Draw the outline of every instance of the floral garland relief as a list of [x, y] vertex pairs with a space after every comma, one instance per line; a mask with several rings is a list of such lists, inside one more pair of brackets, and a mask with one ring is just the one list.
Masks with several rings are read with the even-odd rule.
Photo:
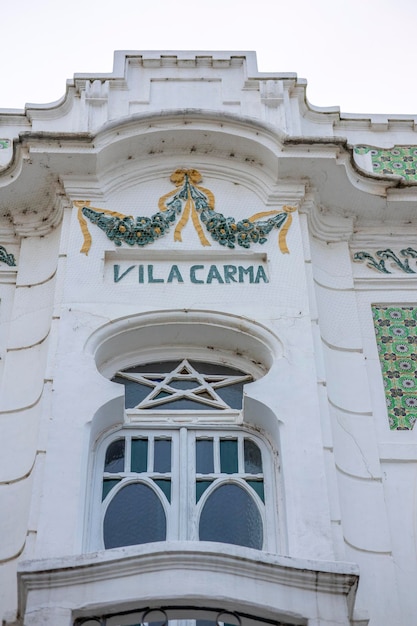
[[233, 249], [236, 245], [247, 248], [256, 243], [262, 244], [267, 241], [267, 235], [274, 229], [279, 230], [278, 243], [281, 252], [290, 253], [285, 239], [292, 222], [292, 214], [297, 207], [283, 206], [282, 210], [274, 210], [257, 213], [248, 218], [236, 222], [233, 217], [227, 217], [215, 210], [215, 200], [212, 191], [199, 185], [202, 179], [201, 174], [195, 169], [176, 169], [170, 177], [171, 182], [175, 185], [175, 189], [161, 197], [158, 204], [159, 211], [148, 217], [140, 216], [135, 218], [111, 211], [90, 206], [90, 202], [78, 201], [74, 203], [78, 208], [78, 218], [84, 239], [83, 245], [80, 251], [87, 255], [91, 247], [92, 239], [88, 229], [86, 218], [104, 231], [109, 239], [119, 246], [124, 243], [130, 246], [144, 246], [152, 243], [166, 234], [175, 223], [174, 241], [182, 242], [182, 231], [190, 217], [203, 247], [211, 245], [206, 236], [205, 231], [218, 243]]

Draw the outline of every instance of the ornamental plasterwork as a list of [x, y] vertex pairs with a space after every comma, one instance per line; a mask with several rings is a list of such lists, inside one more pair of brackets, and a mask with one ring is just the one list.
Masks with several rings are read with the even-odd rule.
[[215, 210], [215, 199], [212, 192], [199, 184], [202, 179], [201, 173], [194, 169], [176, 169], [169, 179], [176, 187], [161, 197], [158, 203], [159, 211], [149, 216], [127, 216], [120, 213], [90, 206], [90, 201], [77, 201], [79, 223], [85, 240], [80, 252], [88, 254], [91, 246], [92, 239], [88, 229], [87, 220], [99, 227], [115, 245], [145, 246], [166, 235], [174, 225], [174, 241], [182, 242], [182, 231], [187, 222], [191, 219], [202, 246], [211, 246], [206, 234], [221, 245], [233, 249], [237, 245], [247, 249], [253, 244], [262, 244], [266, 242], [270, 232], [274, 229], [279, 230], [278, 243], [281, 252], [285, 253], [289, 252], [286, 242], [286, 236], [292, 222], [291, 213], [297, 209], [291, 206], [283, 206], [282, 210], [272, 210], [258, 213], [236, 222], [234, 217], [228, 217]]
[[4, 246], [3, 248], [0, 244], [0, 262], [2, 262], [8, 265], [8, 266], [15, 267], [16, 265], [15, 257], [12, 253], [8, 253]]
[[373, 305], [372, 309], [377, 343], [384, 384], [390, 430], [411, 430], [417, 418], [417, 355], [416, 351], [417, 337], [417, 307], [392, 305], [388, 306]]
[[417, 250], [410, 247], [399, 250], [398, 255], [388, 248], [383, 250], [379, 250], [374, 253], [370, 253], [366, 251], [359, 251], [353, 254], [353, 260], [356, 262], [365, 262], [368, 267], [384, 274], [393, 274], [386, 266], [386, 262], [389, 261], [391, 267], [395, 267], [408, 274], [416, 274], [417, 271], [411, 268], [409, 264], [409, 258], [413, 259], [417, 259]]
[[380, 149], [369, 146], [358, 146], [354, 148], [355, 154], [362, 155], [369, 154], [371, 158], [372, 168], [375, 173], [385, 175], [395, 175], [403, 177], [406, 180], [417, 181], [417, 146], [396, 146], [391, 149]]
[[188, 360], [184, 359], [172, 371], [158, 372], [137, 372], [129, 370], [123, 370], [116, 372], [114, 380], [118, 382], [130, 381], [138, 385], [150, 388], [149, 394], [133, 408], [140, 409], [150, 409], [175, 404], [179, 400], [186, 400], [218, 410], [223, 410], [231, 407], [227, 404], [215, 390], [251, 381], [253, 376], [245, 374], [234, 375], [230, 374], [206, 374], [197, 370]]

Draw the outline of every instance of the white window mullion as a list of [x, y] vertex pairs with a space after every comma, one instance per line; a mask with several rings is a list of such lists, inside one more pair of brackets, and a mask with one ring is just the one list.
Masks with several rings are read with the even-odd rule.
[[238, 434], [238, 472], [241, 476], [245, 473], [244, 464], [244, 438], [242, 434]]
[[132, 439], [130, 435], [125, 436], [125, 466], [124, 470], [126, 474], [131, 472], [131, 439]]
[[220, 439], [218, 436], [214, 436], [213, 439], [213, 445], [214, 467], [214, 474], [220, 474]]
[[148, 462], [147, 469], [148, 473], [153, 473], [154, 471], [154, 437], [152, 433], [148, 438]]
[[179, 540], [187, 540], [189, 537], [189, 523], [191, 512], [189, 499], [192, 492], [189, 482], [190, 474], [195, 474], [195, 472], [191, 472], [189, 468], [188, 432], [186, 428], [182, 427], [179, 433], [179, 481], [179, 510], [178, 521], [179, 519], [178, 536]]

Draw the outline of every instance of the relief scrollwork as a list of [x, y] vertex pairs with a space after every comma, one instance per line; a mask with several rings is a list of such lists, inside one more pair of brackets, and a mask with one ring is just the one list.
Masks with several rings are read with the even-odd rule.
[[2, 262], [9, 266], [14, 267], [16, 266], [16, 261], [14, 256], [12, 253], [8, 253], [5, 247], [0, 245], [0, 262]]
[[402, 271], [408, 274], [416, 274], [417, 272], [409, 266], [409, 258], [417, 259], [417, 250], [410, 247], [400, 250], [399, 254], [405, 258], [400, 258], [394, 251], [389, 248], [383, 250], [379, 250], [372, 254], [366, 251], [359, 251], [353, 254], [353, 260], [356, 262], [366, 262], [366, 266], [381, 273], [388, 274], [393, 274], [386, 266], [386, 261], [390, 261]]

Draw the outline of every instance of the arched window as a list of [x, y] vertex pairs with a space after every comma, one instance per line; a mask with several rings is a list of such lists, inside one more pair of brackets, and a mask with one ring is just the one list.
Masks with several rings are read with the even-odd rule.
[[[252, 380], [251, 375], [222, 364], [182, 359], [134, 366], [116, 372], [113, 381], [124, 385], [126, 413], [134, 418], [134, 426], [115, 431], [102, 442], [97, 452], [101, 483], [100, 515], [96, 514], [95, 521], [101, 525], [92, 548], [110, 548], [169, 540], [198, 540], [234, 544], [257, 549], [275, 549], [276, 537], [274, 514], [274, 468], [269, 444], [257, 433], [241, 426], [243, 385]], [[147, 423], [138, 428], [138, 420]], [[158, 415], [157, 426], [151, 423]], [[226, 412], [228, 419], [221, 418]]]
[[217, 364], [189, 360], [184, 359], [179, 361], [168, 361], [136, 366], [117, 372], [113, 380], [125, 385], [125, 408], [148, 409], [161, 408], [165, 410], [208, 410], [241, 409], [242, 405], [243, 383], [253, 380], [251, 376], [233, 368]]

